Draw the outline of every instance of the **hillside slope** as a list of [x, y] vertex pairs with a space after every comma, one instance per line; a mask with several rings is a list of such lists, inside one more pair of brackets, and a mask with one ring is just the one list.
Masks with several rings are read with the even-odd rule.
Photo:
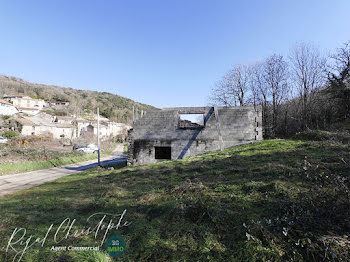
[[156, 108], [152, 106], [139, 103], [127, 98], [105, 92], [101, 92], [85, 90], [79, 90], [51, 85], [47, 85], [31, 83], [19, 78], [8, 76], [0, 75], [0, 98], [4, 95], [25, 95], [30, 96], [33, 98], [40, 98], [49, 101], [53, 100], [60, 101], [66, 101], [70, 102], [69, 108], [57, 109], [55, 113], [59, 115], [63, 115], [71, 113], [81, 114], [85, 111], [94, 111], [98, 105], [100, 108], [101, 115], [119, 122], [130, 123], [132, 120], [132, 110], [133, 106], [138, 109], [139, 114], [141, 110], [146, 111], [156, 110]]
[[[110, 230], [107, 236], [120, 235], [127, 241], [127, 250], [119, 261], [348, 261], [350, 242], [350, 204], [349, 200], [350, 154], [349, 138], [340, 136], [335, 139], [315, 141], [291, 140], [268, 140], [187, 159], [136, 167], [126, 167], [112, 171], [97, 169], [64, 178], [0, 200], [0, 239], [4, 240], [0, 246], [4, 259], [7, 242], [15, 227], [25, 227], [28, 235], [33, 234], [35, 238], [44, 236], [50, 224], [54, 223], [54, 231], [65, 218], [77, 219], [73, 229], [79, 229], [94, 225], [86, 223], [87, 218], [97, 212], [120, 214], [126, 210], [123, 222], [132, 222], [127, 226]], [[111, 261], [102, 246], [100, 251], [82, 252], [50, 252], [51, 245], [56, 245], [51, 232], [43, 249], [34, 244], [23, 256], [29, 261]], [[91, 235], [65, 239], [59, 245], [89, 246], [99, 244], [103, 235], [101, 231], [96, 239]], [[117, 217], [113, 222], [118, 223]]]

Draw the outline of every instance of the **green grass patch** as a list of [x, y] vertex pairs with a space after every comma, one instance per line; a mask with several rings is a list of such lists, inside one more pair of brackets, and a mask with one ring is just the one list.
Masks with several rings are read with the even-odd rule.
[[[28, 161], [20, 162], [6, 163], [0, 164], [0, 175], [11, 174], [31, 171], [56, 167], [59, 166], [71, 164], [80, 162], [85, 161], [97, 159], [97, 154], [86, 154], [74, 152], [73, 153], [67, 154], [67, 156], [60, 157], [45, 161]], [[101, 152], [101, 157], [106, 156], [112, 152], [112, 150], [105, 150]]]
[[15, 137], [21, 135], [17, 132], [13, 131], [7, 131], [0, 133], [1, 136], [6, 138], [9, 139], [13, 137]]
[[269, 140], [261, 142], [180, 160], [163, 162], [150, 165], [132, 167], [114, 166], [115, 170], [95, 168], [75, 175], [63, 177], [55, 181], [8, 196], [0, 200], [0, 237], [3, 241], [0, 246], [0, 257], [14, 258], [14, 250], [6, 254], [5, 249], [13, 230], [17, 227], [27, 228], [27, 236], [44, 237], [50, 225], [54, 223], [54, 230], [49, 233], [44, 248], [34, 244], [24, 255], [23, 261], [112, 261], [101, 246], [100, 251], [78, 252], [50, 251], [51, 246], [95, 246], [99, 244], [104, 231], [95, 238], [92, 234], [75, 238], [69, 237], [58, 244], [53, 241], [54, 233], [65, 218], [76, 219], [72, 229], [77, 230], [96, 225], [98, 220], [87, 222], [88, 217], [95, 213], [121, 214], [126, 209], [124, 220], [130, 222], [128, 226], [110, 230], [106, 236], [121, 235], [127, 242], [127, 251], [117, 261], [348, 261], [350, 221], [348, 186], [350, 155], [349, 145], [327, 141]]

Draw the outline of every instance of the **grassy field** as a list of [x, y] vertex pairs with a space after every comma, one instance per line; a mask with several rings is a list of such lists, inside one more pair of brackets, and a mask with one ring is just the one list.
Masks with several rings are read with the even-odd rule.
[[[87, 222], [88, 217], [96, 213], [120, 214], [126, 209], [122, 222], [130, 222], [125, 226], [108, 231], [106, 236], [119, 235], [126, 240], [127, 250], [117, 261], [349, 261], [350, 205], [349, 199], [350, 153], [349, 144], [334, 140], [308, 141], [298, 140], [268, 140], [261, 142], [186, 159], [136, 167], [117, 167], [111, 171], [96, 168], [79, 174], [64, 177], [58, 180], [0, 199], [0, 261], [9, 261], [26, 246], [13, 243], [9, 252], [5, 251], [12, 233], [17, 226], [27, 229], [23, 242], [33, 234], [30, 244], [38, 237], [43, 238], [51, 224], [54, 224], [42, 247], [37, 242], [27, 249], [21, 261], [112, 261], [101, 246], [100, 251], [50, 251], [51, 246], [97, 246], [102, 242], [106, 228], [100, 230], [97, 235], [89, 234], [62, 238], [66, 232], [58, 229], [64, 218], [77, 219], [71, 229], [80, 231], [97, 225], [99, 218], [95, 216]], [[58, 244], [53, 241], [56, 229], [61, 240]], [[14, 239], [18, 240], [23, 234], [22, 230]], [[112, 221], [117, 224], [119, 216], [115, 216]], [[108, 216], [104, 222], [108, 223], [112, 217]]]
[[[4, 163], [0, 164], [0, 175], [11, 174], [32, 171], [42, 169], [52, 168], [53, 167], [71, 164], [89, 160], [97, 159], [97, 154], [87, 154], [75, 152], [62, 154], [62, 153], [57, 152], [58, 155], [65, 155], [57, 158], [53, 158], [45, 161], [26, 161], [22, 162]], [[102, 157], [110, 154], [113, 150], [102, 150], [101, 155]]]

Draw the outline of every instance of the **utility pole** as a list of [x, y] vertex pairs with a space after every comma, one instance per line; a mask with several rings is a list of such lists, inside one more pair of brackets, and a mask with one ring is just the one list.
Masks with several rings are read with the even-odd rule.
[[100, 159], [100, 137], [99, 137], [100, 135], [99, 128], [100, 130], [99, 125], [99, 108], [97, 108], [97, 141], [98, 153], [97, 151], [98, 155], [98, 166], [101, 166]]

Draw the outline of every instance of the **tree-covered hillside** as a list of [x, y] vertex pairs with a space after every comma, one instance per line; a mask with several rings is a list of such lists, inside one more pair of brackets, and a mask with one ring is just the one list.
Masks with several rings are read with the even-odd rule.
[[143, 109], [143, 111], [149, 111], [154, 110], [157, 108], [144, 104], [138, 103], [130, 99], [106, 92], [99, 92], [87, 90], [79, 90], [57, 86], [31, 83], [19, 78], [8, 76], [0, 75], [0, 96], [9, 95], [27, 95], [33, 98], [40, 98], [49, 101], [66, 101], [70, 102], [68, 107], [58, 107], [54, 109], [51, 109], [52, 113], [59, 115], [78, 114], [92, 111], [99, 107], [101, 115], [119, 122], [130, 123], [132, 120], [132, 111], [134, 106], [137, 110], [139, 115]]

